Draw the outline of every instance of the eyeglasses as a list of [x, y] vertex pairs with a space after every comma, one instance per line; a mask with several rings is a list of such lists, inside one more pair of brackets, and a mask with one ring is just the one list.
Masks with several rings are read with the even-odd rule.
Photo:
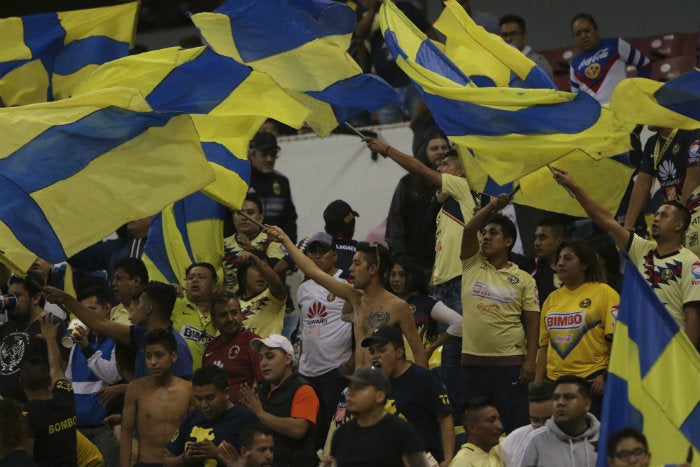
[[649, 453], [645, 448], [637, 448], [633, 450], [624, 450], [617, 452], [613, 456], [622, 461], [628, 461], [632, 457], [641, 457]]
[[500, 33], [500, 36], [505, 40], [510, 39], [514, 39], [518, 37], [523, 35], [523, 33], [518, 31], [512, 31], [510, 32], [506, 32]]

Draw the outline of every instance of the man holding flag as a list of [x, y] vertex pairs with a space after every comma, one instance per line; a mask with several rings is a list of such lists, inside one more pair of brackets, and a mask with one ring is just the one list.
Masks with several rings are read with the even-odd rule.
[[693, 345], [697, 345], [700, 337], [700, 261], [696, 255], [682, 245], [690, 220], [690, 214], [683, 204], [676, 201], [668, 201], [662, 204], [654, 215], [651, 231], [653, 241], [648, 241], [627, 230], [615, 220], [612, 214], [595, 200], [578, 185], [571, 174], [565, 170], [552, 168], [556, 182], [570, 190], [593, 221], [608, 232], [615, 240], [620, 248], [628, 252], [630, 258], [671, 315], [686, 333]]

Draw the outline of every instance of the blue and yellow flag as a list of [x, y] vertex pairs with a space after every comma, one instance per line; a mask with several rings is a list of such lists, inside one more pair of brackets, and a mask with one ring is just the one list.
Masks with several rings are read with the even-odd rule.
[[[688, 448], [692, 445], [695, 452], [693, 466], [700, 465], [700, 391], [700, 356], [688, 338], [641, 276], [636, 267], [631, 261], [627, 261], [618, 316], [616, 322], [603, 404], [602, 421], [598, 453], [606, 453], [606, 437], [624, 427], [631, 426], [642, 430], [647, 437], [654, 464], [684, 462]], [[689, 273], [693, 279], [693, 286], [700, 286], [700, 263], [696, 263]], [[597, 466], [607, 466], [604, 455], [599, 455]]]
[[213, 180], [214, 174], [204, 156], [195, 127], [189, 115], [153, 111], [136, 90], [117, 88], [53, 102], [0, 109], [0, 127], [4, 142], [0, 151], [0, 260], [19, 272], [26, 271], [37, 256], [53, 263], [58, 263], [104, 237], [126, 222], [155, 214], [171, 203], [203, 187]]
[[308, 109], [285, 92], [266, 74], [258, 72], [227, 57], [216, 54], [205, 46], [191, 49], [169, 48], [126, 57], [103, 65], [76, 88], [74, 95], [112, 87], [124, 87], [136, 89], [143, 94], [151, 107], [158, 111], [175, 111], [190, 114], [200, 136], [205, 154], [216, 174], [216, 180], [203, 190], [208, 196], [235, 209], [239, 208], [248, 189], [250, 168], [247, 158], [248, 143], [268, 116], [291, 126], [300, 127], [308, 114]]
[[517, 49], [504, 42], [502, 38], [487, 31], [476, 24], [456, 0], [447, 0], [442, 13], [433, 26], [445, 36], [446, 40], [442, 49], [445, 55], [479, 87], [490, 87], [488, 86], [556, 89], [556, 86], [543, 70]]
[[68, 97], [74, 88], [100, 64], [128, 55], [133, 43], [137, 17], [138, 1], [124, 4], [99, 8], [0, 19], [0, 37], [4, 38], [0, 55], [0, 103], [5, 106], [12, 106], [51, 101]]
[[213, 13], [201, 13], [193, 15], [192, 19], [206, 42], [215, 52], [232, 58], [270, 76], [292, 96], [308, 107], [311, 112], [306, 121], [317, 134], [324, 136], [346, 120], [363, 111], [372, 112], [397, 99], [395, 91], [385, 82], [376, 76], [365, 74], [347, 52], [355, 19], [353, 10], [346, 5], [330, 0], [229, 0]]
[[[475, 191], [493, 196], [503, 193], [513, 193], [513, 203], [577, 217], [589, 217], [578, 201], [567, 193], [565, 189], [554, 180], [550, 167], [543, 167], [521, 178], [517, 182], [500, 185], [491, 178], [476, 161], [471, 150], [457, 144], [457, 149], [460, 155], [470, 187]], [[616, 212], [628, 186], [633, 170], [622, 158], [609, 158], [593, 159], [582, 153], [573, 153], [557, 160], [550, 165], [575, 173], [579, 184], [610, 212]]]
[[700, 129], [700, 70], [696, 68], [665, 83], [659, 82], [644, 78], [629, 78], [622, 81], [616, 86], [611, 97], [610, 108], [619, 119], [639, 124], [688, 130]]
[[217, 269], [219, 280], [223, 279], [222, 261], [224, 253], [223, 248], [223, 225], [225, 213], [224, 206], [198, 191], [170, 205], [159, 214], [153, 217], [149, 229], [148, 237], [142, 258], [146, 265], [151, 279], [168, 283], [185, 284], [185, 269], [194, 262], [208, 262]]
[[634, 125], [616, 119], [611, 112], [586, 95], [569, 93], [548, 89], [527, 89], [496, 87], [479, 87], [443, 54], [441, 50], [410, 22], [392, 2], [388, 0], [381, 5], [380, 22], [389, 51], [396, 57], [396, 62], [414, 82], [432, 113], [438, 126], [456, 143], [472, 150], [477, 161], [496, 183], [503, 185], [516, 180], [568, 154], [581, 153], [593, 158], [611, 157], [625, 152], [630, 148], [629, 134]]

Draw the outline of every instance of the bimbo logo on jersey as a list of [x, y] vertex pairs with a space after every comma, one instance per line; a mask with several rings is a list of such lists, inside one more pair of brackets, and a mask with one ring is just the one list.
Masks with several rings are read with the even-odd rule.
[[549, 331], [555, 330], [572, 329], [576, 329], [583, 326], [585, 319], [585, 312], [581, 311], [576, 312], [566, 313], [552, 313], [546, 317], [546, 326]]

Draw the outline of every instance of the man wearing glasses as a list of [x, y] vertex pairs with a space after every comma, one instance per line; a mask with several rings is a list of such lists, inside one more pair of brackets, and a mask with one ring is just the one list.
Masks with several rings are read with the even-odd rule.
[[528, 36], [526, 29], [526, 23], [522, 17], [515, 15], [508, 14], [500, 18], [499, 24], [500, 34], [504, 41], [520, 50], [524, 55], [533, 61], [551, 78], [553, 78], [553, 72], [549, 63], [545, 57], [537, 53], [526, 43]]
[[[614, 433], [608, 438], [607, 445], [607, 458], [609, 467], [649, 467], [651, 464], [651, 454], [649, 451], [647, 440], [643, 433], [635, 428], [628, 427], [620, 430]], [[663, 464], [681, 467], [691, 467], [689, 462], [678, 464]]]

